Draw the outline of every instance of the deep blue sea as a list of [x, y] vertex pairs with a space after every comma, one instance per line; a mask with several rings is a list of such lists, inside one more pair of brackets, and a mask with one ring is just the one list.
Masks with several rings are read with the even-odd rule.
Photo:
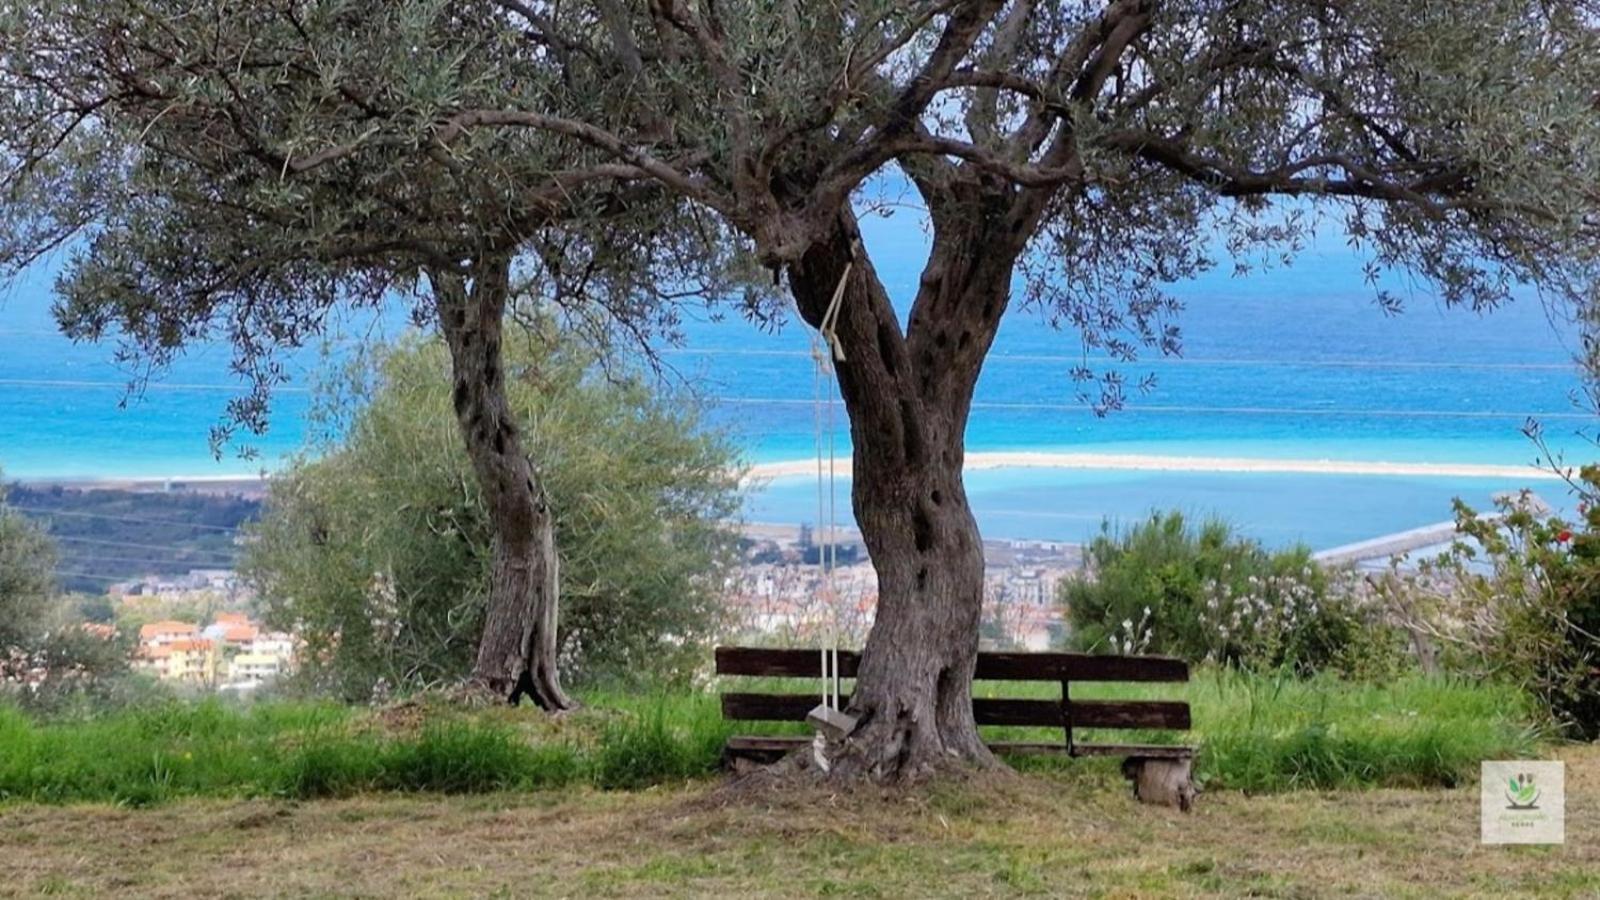
[[[1537, 452], [1520, 430], [1529, 416], [1542, 420], [1552, 441], [1582, 459], [1585, 445], [1574, 434], [1593, 420], [1573, 405], [1575, 331], [1533, 296], [1488, 315], [1448, 309], [1398, 275], [1388, 284], [1408, 300], [1401, 316], [1384, 316], [1342, 240], [1332, 235], [1285, 267], [1236, 279], [1228, 269], [1173, 287], [1186, 302], [1183, 357], [1118, 364], [1131, 378], [1154, 373], [1155, 388], [1131, 398], [1128, 408], [1100, 419], [1078, 401], [1068, 371], [1082, 359], [1076, 335], [1050, 329], [1037, 314], [1014, 310], [1005, 322], [979, 386], [967, 443], [972, 451], [1033, 449], [1173, 455], [1515, 465], [1532, 463]], [[125, 394], [130, 373], [112, 364], [110, 346], [76, 346], [57, 335], [49, 313], [51, 272], [44, 269], [0, 297], [0, 470], [8, 478], [241, 474], [271, 469], [303, 443], [309, 381], [329, 357], [312, 348], [289, 357], [295, 383], [278, 394], [271, 431], [251, 441], [261, 459], [212, 458], [206, 436], [235, 388], [225, 347], [198, 347], [134, 398]], [[1454, 495], [1485, 505], [1491, 492], [1523, 486], [1517, 478], [1171, 473], [1005, 469], [969, 473], [969, 490], [987, 535], [1080, 541], [1108, 517], [1124, 521], [1169, 506], [1222, 515], [1271, 544], [1301, 540], [1319, 548], [1446, 519]], [[714, 402], [716, 420], [737, 432], [753, 462], [809, 458], [815, 442], [810, 335], [798, 321], [768, 335], [742, 322], [697, 315], [688, 323], [684, 345], [662, 349], [675, 375]], [[875, 262], [898, 303], [910, 300], [927, 240], [914, 214], [864, 223]], [[753, 495], [746, 512], [753, 521], [795, 521], [815, 518], [815, 483], [808, 478], [780, 478]], [[334, 325], [330, 354], [335, 359], [352, 341], [399, 334], [402, 315], [377, 319], [347, 315]], [[1558, 506], [1565, 494], [1554, 481], [1535, 487]], [[839, 449], [848, 453], [840, 410]]]

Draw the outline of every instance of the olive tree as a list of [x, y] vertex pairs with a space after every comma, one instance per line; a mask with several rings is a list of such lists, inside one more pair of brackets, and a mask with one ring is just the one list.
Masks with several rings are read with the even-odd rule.
[[[621, 128], [579, 106], [458, 109], [449, 121], [498, 130], [571, 135], [721, 216], [788, 285], [803, 319], [832, 332], [840, 392], [851, 421], [854, 512], [878, 575], [880, 601], [850, 704], [856, 729], [830, 749], [834, 777], [904, 778], [954, 765], [994, 765], [973, 721], [970, 697], [982, 600], [982, 544], [962, 483], [964, 436], [976, 383], [1002, 317], [1012, 307], [1033, 308], [1078, 336], [1086, 350], [1129, 359], [1143, 348], [1178, 352], [1177, 304], [1165, 286], [1226, 259], [1241, 267], [1292, 256], [1320, 226], [1344, 234], [1367, 255], [1381, 303], [1384, 272], [1408, 273], [1451, 305], [1488, 310], [1529, 284], [1555, 300], [1592, 301], [1600, 156], [1595, 99], [1600, 63], [1594, 4], [1496, 0], [884, 0], [842, 4], [742, 0], [561, 3], [505, 0], [529, 39], [625, 75], [639, 107]], [[907, 315], [897, 312], [859, 236], [855, 196], [874, 176], [897, 171], [910, 179], [928, 212], [932, 244]], [[1123, 381], [1086, 364], [1074, 372], [1086, 401], [1105, 409], [1124, 402]]]
[[625, 89], [604, 66], [572, 67], [565, 48], [533, 41], [492, 2], [336, 0], [313, 2], [190, 0], [48, 0], [0, 5], [0, 274], [13, 274], [58, 250], [66, 259], [56, 285], [60, 325], [75, 340], [116, 339], [120, 355], [144, 370], [161, 367], [197, 340], [230, 340], [244, 385], [214, 437], [219, 446], [240, 426], [263, 429], [272, 388], [287, 377], [276, 351], [314, 340], [337, 308], [399, 304], [443, 332], [453, 363], [452, 407], [493, 527], [493, 561], [472, 680], [493, 693], [555, 709], [569, 705], [556, 673], [557, 561], [549, 496], [509, 405], [501, 356], [507, 308], [521, 301], [584, 309], [584, 323], [617, 321], [630, 336], [672, 327], [672, 305], [646, 299], [697, 290], [715, 269], [715, 224], [606, 151], [544, 133], [472, 130], [454, 116], [459, 109], [580, 103], [596, 118]]

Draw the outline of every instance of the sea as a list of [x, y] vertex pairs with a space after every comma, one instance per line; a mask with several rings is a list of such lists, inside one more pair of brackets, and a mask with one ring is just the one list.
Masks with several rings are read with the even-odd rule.
[[[1166, 508], [1230, 520], [1240, 531], [1275, 547], [1300, 542], [1320, 549], [1449, 519], [1453, 497], [1482, 508], [1498, 492], [1531, 487], [1559, 510], [1571, 501], [1562, 482], [1534, 478], [1540, 451], [1523, 431], [1531, 420], [1540, 423], [1550, 444], [1574, 463], [1586, 460], [1594, 415], [1576, 402], [1578, 333], [1567, 315], [1530, 291], [1492, 313], [1448, 308], [1406, 273], [1389, 273], [1374, 286], [1340, 234], [1323, 235], [1290, 264], [1237, 277], [1228, 264], [1170, 288], [1184, 302], [1182, 355], [1116, 362], [1085, 353], [1075, 332], [1053, 328], [1037, 310], [1009, 312], [980, 380], [967, 437], [968, 452], [1015, 451], [1420, 464], [1445, 470], [1437, 474], [1346, 474], [1000, 468], [969, 471], [968, 491], [986, 537], [1077, 542]], [[58, 334], [50, 310], [56, 259], [14, 283], [0, 297], [0, 475], [7, 479], [187, 478], [270, 473], [307, 445], [307, 415], [316, 378], [360, 343], [394, 338], [410, 328], [403, 311], [333, 316], [325, 343], [284, 355], [291, 381], [276, 394], [269, 431], [232, 448], [215, 457], [207, 436], [239, 389], [226, 345], [198, 344], [164, 372], [144, 373], [115, 362], [115, 344], [74, 344]], [[843, 408], [818, 403], [812, 332], [794, 318], [774, 331], [757, 328], [729, 311], [689, 310], [680, 342], [658, 346], [670, 386], [691, 390], [709, 405], [711, 422], [731, 430], [752, 464], [813, 459], [831, 416], [834, 453], [849, 458]], [[903, 316], [914, 292], [929, 240], [919, 215], [864, 219], [867, 245]], [[812, 475], [758, 480], [745, 503], [748, 521], [815, 522], [818, 482]], [[1147, 391], [1131, 390], [1125, 408], [1100, 416], [1081, 398], [1070, 372], [1084, 364], [1123, 373], [1130, 385], [1154, 376]], [[1493, 477], [1463, 477], [1448, 470], [1463, 463], [1513, 468]], [[1402, 297], [1404, 311], [1390, 316], [1374, 300], [1379, 286]], [[848, 520], [848, 479], [837, 484], [839, 516]]]

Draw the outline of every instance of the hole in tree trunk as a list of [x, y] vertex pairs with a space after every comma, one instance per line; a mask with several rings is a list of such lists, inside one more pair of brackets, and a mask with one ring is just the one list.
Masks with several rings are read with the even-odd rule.
[[933, 547], [933, 534], [932, 523], [924, 510], [918, 509], [913, 516], [914, 541], [917, 550], [922, 553], [928, 552]]
[[895, 355], [893, 351], [894, 336], [893, 331], [889, 324], [885, 322], [880, 322], [876, 333], [879, 354], [885, 369], [890, 376], [897, 376], [897, 364]]
[[901, 408], [903, 452], [907, 464], [919, 464], [923, 459], [923, 449], [920, 430], [915, 408], [909, 399], [901, 399]]

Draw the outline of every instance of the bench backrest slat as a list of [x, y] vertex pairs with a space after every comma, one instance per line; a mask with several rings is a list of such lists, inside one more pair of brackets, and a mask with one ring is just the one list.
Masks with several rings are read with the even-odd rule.
[[[1180, 659], [1156, 656], [1120, 656], [1071, 653], [1020, 653], [980, 652], [974, 677], [979, 680], [1015, 681], [1138, 682], [1183, 682], [1189, 679], [1188, 663]], [[820, 653], [813, 649], [718, 647], [715, 651], [716, 674], [725, 675], [817, 678], [821, 673]], [[839, 651], [839, 674], [843, 679], [856, 677], [860, 655], [852, 651]]]
[[[1189, 704], [1181, 702], [1157, 701], [1070, 700], [1071, 721], [1074, 728], [1158, 729], [1187, 730], [1191, 725]], [[723, 717], [730, 720], [757, 721], [804, 721], [808, 712], [821, 702], [816, 694], [774, 694], [729, 692], [721, 696]], [[1050, 699], [975, 698], [973, 702], [974, 716], [978, 725], [1061, 726], [1063, 722], [1061, 701]]]

